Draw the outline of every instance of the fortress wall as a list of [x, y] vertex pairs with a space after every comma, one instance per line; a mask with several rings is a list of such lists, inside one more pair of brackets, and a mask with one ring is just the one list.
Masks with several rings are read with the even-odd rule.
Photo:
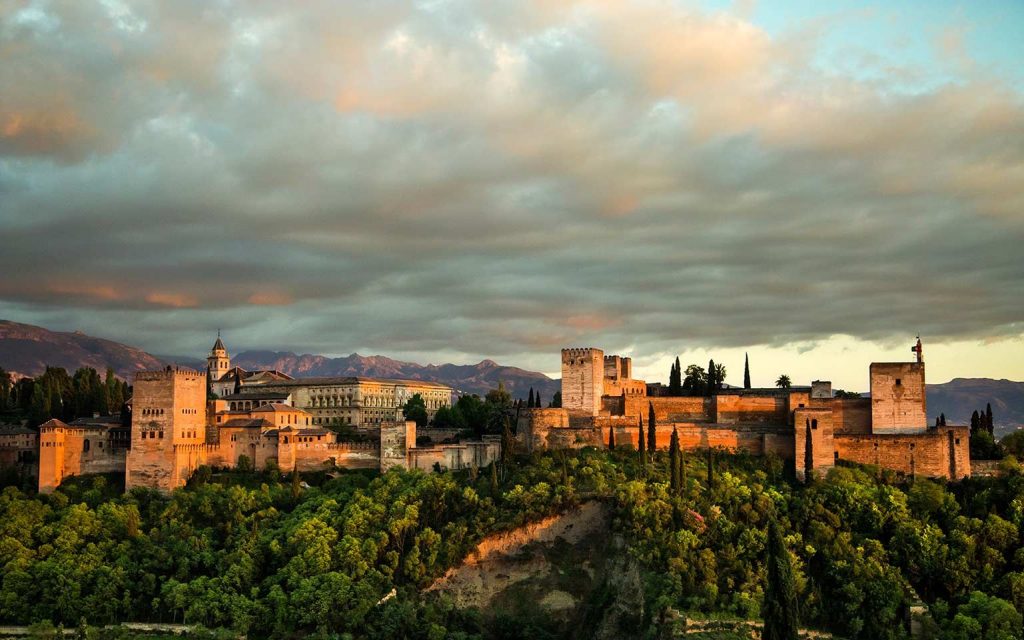
[[794, 459], [795, 447], [795, 440], [793, 434], [769, 433], [765, 433], [763, 437], [763, 449], [765, 454], [774, 454], [785, 460]]
[[833, 399], [832, 404], [834, 429], [836, 434], [869, 434], [871, 430], [871, 399], [863, 399]]
[[330, 466], [353, 469], [379, 468], [381, 463], [380, 448], [374, 443], [339, 443], [317, 442], [300, 442], [294, 444], [294, 462], [300, 471], [318, 471]]
[[417, 448], [409, 450], [410, 460], [410, 468], [418, 469], [429, 472], [433, 470], [436, 463], [442, 470], [457, 470], [475, 467], [479, 469], [485, 467], [498, 459], [500, 454], [500, 442], [488, 440], [481, 442], [471, 442], [424, 448]]
[[702, 397], [627, 397], [624, 415], [633, 417], [642, 416], [646, 424], [649, 413], [649, 402], [654, 408], [657, 422], [712, 422], [712, 399]]
[[762, 396], [719, 394], [714, 397], [714, 405], [716, 412], [716, 422], [722, 424], [747, 424], [751, 423], [784, 425], [788, 423], [788, 415], [787, 398], [778, 396]]
[[839, 459], [865, 464], [877, 465], [907, 474], [958, 479], [969, 476], [971, 472], [969, 454], [969, 427], [941, 427], [921, 434], [847, 435], [836, 434], [834, 440]]

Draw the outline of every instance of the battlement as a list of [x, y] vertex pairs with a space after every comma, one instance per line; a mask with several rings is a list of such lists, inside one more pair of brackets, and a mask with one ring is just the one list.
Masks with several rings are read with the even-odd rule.
[[166, 381], [173, 380], [177, 378], [194, 379], [206, 377], [206, 372], [197, 371], [192, 369], [181, 367], [176, 368], [172, 367], [168, 367], [164, 369], [152, 371], [140, 371], [135, 373], [135, 381]]
[[580, 348], [563, 348], [561, 351], [562, 357], [562, 361], [565, 362], [570, 359], [577, 358], [591, 358], [599, 354], [602, 358], [604, 357], [603, 350], [591, 347], [584, 347]]

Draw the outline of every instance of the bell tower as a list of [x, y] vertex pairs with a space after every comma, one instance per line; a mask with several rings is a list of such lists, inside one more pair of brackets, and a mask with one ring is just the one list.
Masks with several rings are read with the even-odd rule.
[[208, 363], [208, 376], [211, 381], [218, 381], [230, 368], [230, 358], [222, 341], [219, 329], [217, 339], [207, 359]]

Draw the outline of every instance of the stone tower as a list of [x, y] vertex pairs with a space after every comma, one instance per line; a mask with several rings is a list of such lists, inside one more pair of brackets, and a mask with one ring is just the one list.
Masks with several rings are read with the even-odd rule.
[[927, 430], [925, 371], [922, 347], [919, 338], [916, 344], [911, 350], [916, 354], [916, 362], [892, 363], [871, 363], [870, 368], [871, 416], [872, 433], [879, 434], [919, 433]]
[[561, 350], [562, 366], [562, 407], [570, 411], [576, 411], [595, 416], [599, 414], [604, 387], [605, 359], [603, 350], [594, 348], [569, 348]]
[[211, 380], [219, 380], [230, 368], [230, 358], [222, 341], [218, 330], [218, 337], [207, 359], [208, 363], [208, 375]]
[[126, 490], [141, 486], [167, 491], [184, 485], [195, 469], [205, 461], [206, 421], [206, 373], [169, 367], [162, 371], [137, 372], [133, 389], [131, 444], [126, 463]]

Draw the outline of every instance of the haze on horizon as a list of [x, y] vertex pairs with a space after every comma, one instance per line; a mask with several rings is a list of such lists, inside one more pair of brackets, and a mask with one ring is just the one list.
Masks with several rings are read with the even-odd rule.
[[798, 384], [829, 377], [837, 387], [864, 391], [870, 360], [908, 360], [914, 335], [922, 335], [930, 382], [978, 376], [1024, 380], [1024, 41], [1021, 3], [606, 2], [602, 0], [451, 2], [282, 3], [97, 1], [0, 3], [0, 317], [115, 339], [160, 354], [204, 355], [220, 327], [234, 352], [257, 348], [338, 355], [358, 351], [423, 362], [474, 362], [484, 358], [558, 375], [558, 349], [588, 344], [634, 357], [638, 376], [665, 381], [672, 357], [688, 362], [726, 361], [732, 384], [742, 380], [742, 354], [749, 351], [755, 385], [768, 385], [783, 371]]

